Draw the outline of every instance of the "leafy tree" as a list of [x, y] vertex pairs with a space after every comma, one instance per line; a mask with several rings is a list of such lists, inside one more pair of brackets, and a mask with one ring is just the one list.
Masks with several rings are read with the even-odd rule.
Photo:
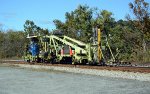
[[134, 25], [141, 31], [141, 36], [143, 40], [143, 49], [144, 53], [146, 50], [146, 46], [147, 42], [150, 42], [150, 16], [149, 3], [148, 3], [143, 0], [136, 0], [132, 3], [129, 3], [130, 9], [131, 9], [133, 14], [135, 15], [136, 19], [137, 20], [133, 21]]
[[114, 49], [118, 49], [119, 54], [118, 54], [117, 58], [120, 60], [128, 61], [133, 60], [134, 60], [133, 57], [134, 57], [132, 53], [134, 53], [137, 49], [139, 47], [138, 45], [140, 44], [140, 40], [142, 40], [138, 38], [140, 35], [141, 34], [136, 31], [138, 30], [135, 30], [132, 24], [128, 21], [118, 20], [120, 21], [117, 21], [114, 27], [113, 29], [112, 27], [112, 32], [110, 32], [111, 36], [110, 44], [112, 48], [114, 53], [117, 53], [117, 50]]
[[[24, 25], [24, 30], [26, 33], [27, 34], [33, 34], [37, 31], [37, 27], [34, 23], [33, 21], [27, 20], [26, 21]], [[39, 27], [38, 29], [40, 29]]]
[[[112, 54], [111, 56], [112, 52], [112, 46], [111, 48], [109, 44], [110, 44], [110, 34], [112, 31], [113, 26], [114, 28], [114, 22], [115, 24], [114, 18], [110, 17], [112, 16], [112, 13], [106, 10], [103, 10], [101, 11], [97, 14], [97, 16], [95, 20], [96, 26], [100, 27], [101, 31], [102, 31], [102, 35], [101, 40], [102, 40], [101, 45], [104, 46], [105, 46], [105, 50], [103, 52], [104, 55], [106, 60], [112, 58]], [[116, 49], [115, 46], [113, 49]]]
[[114, 18], [112, 18], [112, 13], [106, 10], [102, 10], [102, 12], [101, 10], [99, 14], [97, 14], [96, 22], [97, 26], [98, 24], [100, 28], [101, 27], [102, 30], [107, 27], [108, 27], [112, 26], [114, 22]]
[[0, 58], [7, 58], [16, 57], [20, 57], [23, 55], [24, 47], [25, 42], [26, 44], [26, 39], [24, 35], [24, 32], [23, 31], [19, 31], [9, 30], [6, 32], [1, 32], [0, 35]]
[[[132, 11], [132, 12], [134, 15], [135, 16], [135, 20], [131, 20], [129, 16], [128, 18], [130, 22], [131, 21], [133, 23], [137, 30], [138, 31], [140, 32], [140, 36], [136, 39], [141, 39], [142, 41], [141, 40], [138, 46], [139, 46], [139, 47], [137, 51], [135, 51], [134, 56], [136, 56], [139, 60], [143, 62], [147, 62], [150, 61], [149, 56], [150, 58], [150, 49], [149, 51], [150, 47], [150, 14], [149, 3], [148, 3], [144, 0], [136, 0], [132, 3], [129, 3], [129, 6]], [[133, 30], [135, 30], [134, 28]], [[142, 50], [141, 48], [142, 46]]]
[[24, 30], [26, 34], [27, 36], [27, 34], [40, 35], [44, 35], [49, 34], [48, 29], [44, 29], [36, 25], [35, 24], [33, 21], [27, 20], [26, 21], [24, 25]]
[[64, 23], [59, 20], [54, 20], [54, 22], [56, 26], [56, 28], [62, 30], [63, 33], [68, 36], [75, 38], [80, 39], [85, 42], [89, 41], [86, 39], [89, 39], [91, 37], [92, 29], [92, 23], [91, 25], [92, 17], [92, 11], [93, 13], [92, 8], [91, 10], [88, 6], [84, 5], [85, 6], [80, 5], [76, 8], [78, 9], [76, 9], [70, 13], [68, 12], [66, 12], [65, 17], [66, 17], [66, 21]]
[[49, 31], [50, 30], [41, 28], [39, 29], [37, 34], [44, 35], [48, 35], [49, 33]]

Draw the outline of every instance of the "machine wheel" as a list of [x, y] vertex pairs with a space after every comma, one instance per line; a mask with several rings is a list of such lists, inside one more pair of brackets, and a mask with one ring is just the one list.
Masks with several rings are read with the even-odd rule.
[[28, 59], [27, 62], [30, 63], [30, 59]]

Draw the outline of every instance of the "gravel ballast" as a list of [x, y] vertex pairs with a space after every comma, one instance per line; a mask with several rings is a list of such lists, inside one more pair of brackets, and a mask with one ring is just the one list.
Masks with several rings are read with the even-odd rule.
[[103, 70], [89, 69], [85, 69], [74, 67], [68, 67], [52, 66], [36, 65], [19, 64], [18, 64], [13, 64], [13, 65], [25, 68], [41, 69], [49, 70], [53, 70], [67, 72], [78, 73], [85, 74], [94, 75], [101, 76], [110, 77], [119, 78], [130, 79], [144, 81], [150, 81], [150, 73], [140, 73], [136, 72], [138, 73], [130, 72], [114, 71], [110, 70], [112, 71], [107, 70]]

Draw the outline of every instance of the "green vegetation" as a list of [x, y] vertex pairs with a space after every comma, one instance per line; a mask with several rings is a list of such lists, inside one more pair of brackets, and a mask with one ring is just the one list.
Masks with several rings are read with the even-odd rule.
[[19, 31], [7, 30], [9, 31], [5, 32], [0, 31], [0, 58], [6, 58], [17, 57], [21, 57], [23, 55], [24, 45], [26, 42], [25, 35], [24, 37], [24, 33], [23, 31]]
[[[102, 10], [100, 11], [96, 8], [90, 8], [89, 6], [85, 5], [79, 5], [75, 10], [70, 12], [66, 12], [65, 17], [66, 18], [65, 22], [60, 21], [59, 19], [55, 19], [54, 22], [56, 29], [61, 30], [63, 34], [68, 36], [82, 41], [87, 43], [90, 42], [90, 38], [93, 36], [92, 29], [97, 27], [101, 27], [100, 28], [102, 32], [102, 36], [107, 38], [112, 50], [115, 54], [119, 52], [119, 54], [115, 57], [121, 60], [125, 61], [138, 62], [150, 62], [150, 15], [149, 4], [143, 0], [136, 0], [133, 2], [129, 3], [129, 7], [131, 10], [131, 15], [134, 15], [134, 18], [131, 18], [130, 15], [125, 16], [127, 17], [126, 21], [121, 19], [117, 21], [112, 17], [112, 13], [106, 10]], [[0, 32], [0, 58], [18, 57], [22, 57], [24, 49], [24, 45], [29, 42], [24, 38], [26, 37], [28, 33], [44, 35], [49, 34], [48, 29], [43, 29], [36, 25], [35, 25], [33, 21], [27, 20], [24, 25], [24, 31], [19, 31], [9, 30], [5, 33], [2, 29]], [[102, 45], [106, 45], [105, 39], [103, 37], [102, 39]], [[108, 55], [109, 51], [108, 53], [106, 49], [105, 55]]]

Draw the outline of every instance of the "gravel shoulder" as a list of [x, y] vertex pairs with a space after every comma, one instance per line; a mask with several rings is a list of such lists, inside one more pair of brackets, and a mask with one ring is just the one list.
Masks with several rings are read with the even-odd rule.
[[108, 77], [118, 78], [129, 79], [137, 80], [142, 81], [150, 81], [150, 73], [146, 73], [134, 72], [120, 71], [116, 70], [118, 71], [112, 70], [108, 70], [102, 69], [104, 70], [92, 69], [82, 68], [74, 67], [54, 66], [50, 65], [52, 66], [41, 65], [37, 65], [21, 64], [5, 63], [4, 63], [0, 65], [7, 66], [15, 66], [25, 68], [41, 69], [48, 70], [60, 71], [65, 72], [79, 73], [82, 74], [94, 75]]

